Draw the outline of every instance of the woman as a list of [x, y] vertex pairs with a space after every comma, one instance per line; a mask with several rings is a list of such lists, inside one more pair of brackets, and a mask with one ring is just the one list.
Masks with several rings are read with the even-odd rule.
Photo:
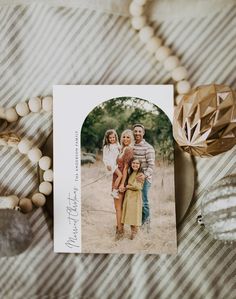
[[[119, 155], [118, 154], [117, 162], [118, 168], [121, 172], [122, 174], [122, 178], [121, 182], [119, 186], [119, 197], [116, 199], [114, 199], [114, 203], [116, 212], [116, 219], [117, 223], [116, 232], [116, 240], [118, 240], [122, 237], [124, 232], [123, 225], [121, 222], [122, 208], [123, 201], [124, 197], [125, 187], [127, 183], [127, 176], [129, 165], [130, 162], [133, 157], [133, 149], [134, 139], [133, 132], [128, 129], [122, 132], [120, 141], [121, 145], [121, 151]], [[117, 178], [117, 176], [115, 172], [113, 175], [113, 183], [112, 181], [113, 187]]]

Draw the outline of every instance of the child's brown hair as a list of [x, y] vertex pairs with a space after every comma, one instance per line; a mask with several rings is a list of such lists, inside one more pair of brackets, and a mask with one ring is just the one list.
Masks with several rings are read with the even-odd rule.
[[109, 136], [112, 134], [114, 134], [116, 139], [116, 142], [119, 146], [119, 140], [117, 132], [113, 129], [110, 129], [106, 131], [104, 137], [103, 142], [103, 146], [109, 146], [110, 144], [109, 140]]
[[129, 165], [129, 174], [132, 174], [133, 172], [132, 166], [132, 162], [136, 160], [139, 161], [140, 165], [139, 170], [138, 168], [138, 173], [143, 173], [142, 166], [142, 162], [139, 160], [141, 159], [135, 158], [134, 157], [130, 160]]

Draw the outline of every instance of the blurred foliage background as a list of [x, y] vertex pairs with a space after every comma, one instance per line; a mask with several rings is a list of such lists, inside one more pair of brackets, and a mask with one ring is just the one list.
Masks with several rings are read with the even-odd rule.
[[156, 154], [156, 161], [164, 163], [172, 163], [174, 159], [172, 129], [172, 125], [166, 114], [156, 106], [145, 100], [137, 98], [123, 97], [118, 97], [104, 102], [92, 110], [85, 120], [82, 128], [81, 137], [81, 146], [83, 152], [88, 152], [97, 154], [101, 153], [104, 134], [107, 129], [115, 129], [120, 137], [123, 130], [128, 129], [132, 129], [132, 126], [136, 123], [142, 123], [145, 127], [145, 140], [154, 146]]

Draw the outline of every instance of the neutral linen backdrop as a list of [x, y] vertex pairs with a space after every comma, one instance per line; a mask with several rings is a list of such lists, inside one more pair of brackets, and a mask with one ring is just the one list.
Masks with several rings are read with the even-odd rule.
[[[184, 221], [178, 228], [178, 256], [160, 255], [123, 255], [57, 254], [53, 253], [52, 232], [52, 219], [44, 210], [38, 209], [29, 216], [34, 234], [34, 239], [30, 247], [19, 256], [0, 259], [0, 298], [164, 298], [200, 299], [235, 298], [236, 280], [235, 247], [225, 245], [221, 242], [217, 241], [196, 223], [196, 217], [200, 212], [200, 204], [206, 187], [228, 174], [235, 172], [236, 164], [236, 148], [210, 159], [196, 159], [196, 192], [189, 211]], [[156, 61], [154, 57], [146, 52], [137, 35], [130, 27], [127, 8], [130, 1], [79, 1], [0, 1], [0, 105], [10, 107], [21, 101], [37, 95], [52, 95], [52, 84], [154, 84], [171, 83], [170, 77]], [[189, 79], [194, 86], [211, 83], [224, 83], [236, 89], [235, 71], [236, 65], [236, 1], [198, 1], [157, 1], [149, 11], [156, 31], [181, 59], [182, 63], [189, 71]], [[8, 194], [15, 193], [23, 197], [37, 187], [37, 176], [35, 167], [24, 157], [12, 149], [0, 146], [0, 194]], [[9, 127], [22, 137], [26, 136], [33, 139], [35, 145], [42, 146], [52, 129], [52, 120], [50, 114], [42, 113], [25, 117]]]

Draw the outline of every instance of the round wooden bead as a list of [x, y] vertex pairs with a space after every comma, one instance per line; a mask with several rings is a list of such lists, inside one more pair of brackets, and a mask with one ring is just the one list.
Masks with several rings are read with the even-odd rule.
[[1, 105], [0, 108], [0, 118], [5, 119], [5, 110]]
[[44, 182], [45, 181], [52, 182], [53, 180], [53, 173], [52, 169], [49, 169], [45, 171], [43, 175]]
[[38, 148], [33, 148], [28, 152], [28, 156], [30, 160], [34, 163], [38, 162], [42, 156], [42, 153], [40, 149]]
[[21, 102], [17, 104], [15, 108], [18, 115], [22, 117], [27, 115], [27, 113], [28, 115], [30, 111], [27, 103], [25, 102]]
[[39, 163], [39, 167], [43, 170], [48, 170], [50, 168], [51, 164], [51, 158], [47, 156], [44, 156], [40, 158]]
[[27, 139], [23, 138], [18, 144], [18, 148], [19, 152], [23, 154], [27, 154], [32, 147], [32, 146], [31, 142]]
[[180, 62], [177, 56], [171, 55], [173, 56], [169, 56], [164, 62], [164, 67], [167, 71], [171, 71], [175, 69], [179, 64]]
[[32, 201], [28, 198], [21, 198], [19, 202], [19, 206], [22, 212], [24, 213], [28, 213], [32, 211], [33, 210], [33, 206]]
[[144, 27], [140, 30], [139, 35], [140, 40], [144, 43], [147, 43], [152, 36], [153, 38], [154, 33], [154, 29], [150, 26], [146, 26]]
[[6, 109], [5, 113], [5, 117], [8, 122], [13, 122], [17, 121], [18, 117], [18, 115], [15, 109], [16, 108], [9, 108], [7, 109]]
[[171, 49], [165, 46], [160, 47], [158, 50], [157, 50], [155, 55], [157, 60], [161, 62], [162, 62], [170, 55], [171, 51]]
[[142, 5], [146, 4], [147, 0], [134, 0], [132, 1], [138, 5]]
[[52, 190], [52, 186], [50, 182], [44, 182], [46, 181], [42, 182], [39, 186], [39, 192], [44, 194], [47, 195], [51, 194]]
[[156, 37], [153, 37], [149, 39], [146, 45], [147, 50], [151, 53], [155, 53], [156, 52], [158, 48], [160, 48], [162, 41], [160, 38]]
[[51, 96], [49, 96], [44, 98], [43, 98], [42, 102], [42, 106], [43, 110], [45, 110], [47, 112], [51, 112], [53, 109], [53, 100]]
[[131, 20], [132, 27], [137, 30], [139, 30], [145, 26], [146, 24], [146, 17], [144, 16], [136, 16], [138, 17], [133, 17]]
[[133, 2], [132, 1], [129, 7], [130, 14], [133, 16], [140, 16], [142, 15], [144, 10], [143, 8], [144, 7]]
[[187, 76], [187, 71], [184, 67], [180, 66], [176, 68], [172, 71], [172, 76], [173, 80], [178, 81], [180, 81], [186, 78]]
[[35, 97], [31, 99], [30, 99], [28, 103], [29, 108], [32, 112], [36, 112], [35, 113], [40, 111], [42, 106], [41, 103], [41, 99], [39, 97]]
[[46, 200], [46, 198], [44, 194], [40, 193], [35, 193], [32, 197], [32, 201], [35, 206], [37, 207], [41, 207], [45, 204]]
[[191, 86], [189, 82], [190, 81], [182, 80], [184, 81], [179, 81], [176, 86], [177, 90], [178, 93], [181, 94], [185, 94], [189, 92], [191, 88]]

